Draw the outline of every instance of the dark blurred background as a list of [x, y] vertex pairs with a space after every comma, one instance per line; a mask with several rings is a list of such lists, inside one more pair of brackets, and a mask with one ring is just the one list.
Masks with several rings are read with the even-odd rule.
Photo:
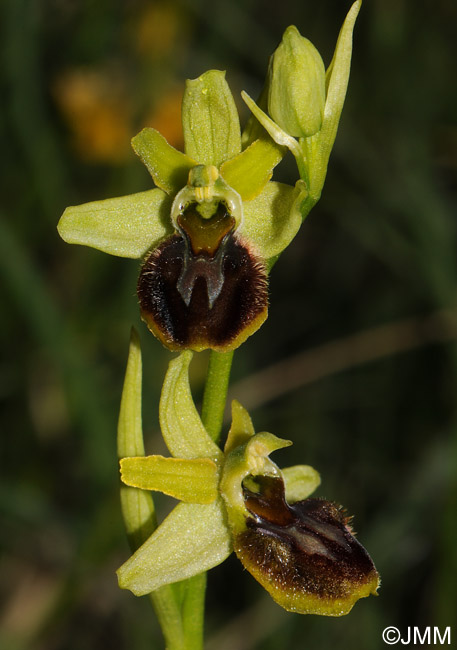
[[[159, 2], [143, 0], [3, 0], [0, 4], [2, 201], [0, 211], [1, 327], [0, 646], [3, 650], [144, 650], [164, 646], [148, 601], [118, 590], [114, 570], [129, 556], [119, 509], [115, 431], [131, 323], [140, 329], [144, 358], [144, 424], [149, 453], [159, 446], [157, 415], [160, 387], [170, 356], [139, 321], [135, 293], [138, 263], [63, 243], [55, 230], [65, 206], [151, 188], [151, 178], [129, 148], [129, 139], [145, 125], [157, 127], [178, 149], [182, 146], [180, 107], [184, 81], [210, 68], [225, 69], [244, 121], [248, 116], [239, 94], [244, 88], [255, 98], [261, 87], [268, 59], [287, 25], [294, 24], [316, 44], [327, 66], [350, 1], [175, 0]], [[351, 81], [322, 199], [272, 273], [270, 318], [234, 356], [233, 393], [251, 410], [256, 428], [293, 440], [294, 446], [275, 455], [279, 464], [310, 463], [322, 473], [321, 495], [344, 504], [355, 517], [355, 528], [384, 578], [379, 597], [360, 601], [348, 617], [333, 619], [288, 614], [275, 605], [233, 557], [209, 574], [207, 639], [210, 650], [329, 648], [384, 648], [381, 633], [386, 626], [444, 628], [456, 622], [457, 538], [457, 329], [456, 193], [457, 135], [456, 46], [457, 6], [454, 0], [365, 0], [356, 28]], [[201, 354], [191, 367], [197, 400], [201, 396], [207, 356]], [[294, 164], [282, 162], [278, 179], [295, 182]]]

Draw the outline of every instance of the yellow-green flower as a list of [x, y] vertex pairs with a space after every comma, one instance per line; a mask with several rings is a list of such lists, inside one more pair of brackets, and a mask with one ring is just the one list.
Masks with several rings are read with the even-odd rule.
[[133, 138], [132, 146], [151, 174], [156, 188], [137, 194], [66, 208], [57, 230], [67, 243], [88, 245], [113, 255], [144, 259], [138, 286], [138, 293], [142, 316], [154, 334], [172, 350], [210, 348], [221, 351], [234, 349], [261, 325], [267, 314], [267, 273], [270, 266], [296, 234], [302, 221], [300, 208], [306, 193], [301, 182], [295, 187], [270, 181], [274, 167], [286, 152], [265, 133], [242, 150], [239, 120], [234, 101], [222, 71], [210, 71], [187, 83], [182, 110], [185, 153], [177, 151], [153, 128], [146, 128]]
[[339, 507], [323, 499], [308, 497], [320, 483], [320, 477], [312, 467], [300, 465], [281, 470], [269, 458], [269, 453], [292, 444], [269, 433], [255, 433], [250, 417], [237, 401], [232, 404], [232, 423], [223, 453], [208, 435], [194, 406], [189, 387], [188, 368], [193, 353], [186, 351], [170, 363], [163, 387], [159, 412], [162, 434], [172, 457], [143, 456], [141, 428], [141, 360], [138, 340], [135, 335], [132, 340], [121, 408], [119, 432], [119, 450], [122, 480], [127, 487], [123, 487], [123, 510], [131, 535], [137, 534], [151, 514], [145, 504], [146, 490], [159, 490], [181, 501], [118, 571], [119, 585], [138, 595], [143, 595], [206, 571], [222, 562], [234, 550], [243, 564], [281, 606], [290, 611], [335, 616], [347, 614], [357, 600], [376, 593], [380, 579], [368, 554], [352, 533], [348, 519]]

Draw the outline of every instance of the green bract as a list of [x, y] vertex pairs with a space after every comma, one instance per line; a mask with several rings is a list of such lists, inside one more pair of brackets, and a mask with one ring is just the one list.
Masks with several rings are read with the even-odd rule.
[[[341, 29], [333, 58], [324, 76], [322, 60], [312, 44], [301, 36], [293, 25], [286, 30], [282, 42], [272, 57], [267, 88], [262, 99], [262, 108], [257, 105], [245, 92], [241, 94], [255, 116], [278, 145], [288, 147], [295, 157], [301, 178], [305, 181], [309, 194], [308, 200], [302, 207], [305, 215], [319, 199], [324, 183], [329, 157], [335, 138], [348, 84], [352, 49], [352, 31], [363, 0], [357, 0], [352, 6]], [[268, 107], [269, 117], [263, 109]]]
[[[140, 361], [138, 341], [133, 337], [123, 394], [119, 436], [121, 475], [127, 491], [133, 490], [131, 499], [137, 499], [148, 490], [159, 490], [182, 501], [118, 571], [119, 585], [138, 595], [143, 595], [196, 575], [219, 564], [235, 549], [240, 560], [280, 605], [291, 611], [338, 616], [349, 612], [356, 600], [376, 592], [379, 582], [377, 573], [367, 553], [355, 539], [341, 510], [325, 500], [308, 498], [320, 483], [319, 474], [309, 466], [298, 465], [282, 471], [269, 458], [270, 453], [292, 443], [265, 432], [256, 434], [247, 411], [236, 400], [232, 406], [232, 423], [223, 453], [207, 433], [195, 408], [190, 391], [188, 369], [192, 353], [185, 352], [171, 362], [165, 380], [160, 403], [160, 425], [171, 457], [144, 456], [139, 425], [138, 396], [141, 392]], [[144, 525], [141, 507], [123, 510], [129, 530], [133, 531]], [[131, 449], [141, 451], [133, 457], [122, 453]]]
[[146, 128], [133, 138], [132, 146], [149, 171], [157, 188], [146, 192], [69, 207], [61, 217], [58, 227], [61, 237], [68, 243], [87, 245], [119, 257], [140, 258], [175, 230], [170, 215], [172, 200], [188, 183], [189, 173], [196, 165], [212, 165], [218, 168], [225, 183], [239, 194], [243, 202], [243, 218], [238, 230], [239, 235], [250, 242], [258, 255], [267, 261], [281, 253], [297, 233], [302, 221], [301, 215], [296, 209], [296, 200], [303, 188], [269, 181], [274, 168], [286, 152], [269, 138], [259, 138], [243, 151], [241, 147], [240, 126], [235, 104], [223, 72], [213, 70], [205, 73], [195, 80], [188, 81], [183, 101], [182, 117], [186, 153], [176, 151], [154, 128]]

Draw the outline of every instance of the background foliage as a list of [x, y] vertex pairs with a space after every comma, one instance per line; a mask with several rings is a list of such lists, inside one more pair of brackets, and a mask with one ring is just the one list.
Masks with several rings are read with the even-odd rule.
[[[242, 88], [255, 97], [260, 89], [268, 58], [291, 22], [317, 45], [327, 65], [349, 3], [338, 0], [307, 1], [213, 0], [146, 1], [5, 0], [0, 4], [1, 44], [1, 178], [0, 243], [2, 352], [0, 366], [1, 431], [0, 648], [7, 650], [89, 650], [101, 647], [136, 650], [162, 647], [160, 633], [147, 601], [118, 590], [114, 572], [128, 554], [120, 517], [115, 441], [116, 422], [131, 323], [141, 330], [145, 360], [144, 418], [149, 451], [161, 452], [157, 422], [158, 397], [169, 355], [139, 322], [135, 293], [138, 264], [62, 243], [55, 226], [65, 206], [150, 188], [150, 177], [128, 147], [130, 138], [147, 124], [159, 129], [177, 148], [181, 145], [180, 106], [184, 80], [211, 68], [223, 68], [238, 102]], [[278, 463], [307, 462], [322, 472], [321, 494], [344, 504], [355, 516], [355, 527], [384, 579], [379, 598], [362, 601], [343, 620], [289, 615], [276, 606], [233, 558], [209, 574], [208, 648], [221, 650], [382, 647], [381, 632], [387, 626], [447, 626], [455, 622], [457, 559], [457, 415], [456, 208], [457, 96], [455, 82], [457, 5], [452, 1], [365, 0], [356, 28], [354, 60], [348, 96], [322, 199], [272, 275], [270, 316], [264, 327], [235, 355], [233, 392], [252, 413], [256, 427], [295, 441], [292, 448], [276, 454]], [[197, 400], [204, 376], [205, 356], [201, 354], [192, 369]], [[293, 164], [281, 164], [280, 180], [295, 181]]]

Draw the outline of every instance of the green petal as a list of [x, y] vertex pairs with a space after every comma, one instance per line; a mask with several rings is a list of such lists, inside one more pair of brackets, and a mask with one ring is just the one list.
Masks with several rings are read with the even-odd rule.
[[256, 466], [258, 460], [274, 464], [268, 457], [271, 453], [279, 449], [285, 448], [293, 444], [291, 441], [280, 438], [268, 432], [261, 432], [250, 438], [250, 439], [246, 446], [246, 457], [250, 462], [254, 461], [252, 466], [250, 469], [250, 474], [259, 469]]
[[[118, 425], [117, 449], [119, 458], [132, 455], [139, 456], [144, 455], [144, 447], [142, 427], [141, 397], [142, 391], [142, 364], [140, 342], [137, 332], [132, 328], [128, 361], [122, 394]], [[152, 533], [156, 526], [156, 519], [153, 501], [150, 494], [142, 490], [129, 487], [121, 486], [121, 506], [127, 534], [132, 551], [136, 550]]]
[[297, 184], [295, 188], [282, 183], [269, 182], [260, 195], [253, 200], [244, 203], [244, 221], [238, 231], [247, 241], [252, 242], [257, 253], [266, 260], [281, 253], [290, 243], [297, 233], [302, 223], [301, 214], [295, 203], [303, 189], [302, 185]]
[[237, 111], [233, 97], [225, 78], [225, 72], [214, 70], [210, 70], [196, 79], [187, 81], [182, 107], [182, 119], [186, 154], [201, 164], [219, 166], [226, 160], [240, 152], [241, 146], [240, 125]]
[[140, 258], [151, 248], [167, 235], [173, 233], [170, 218], [171, 201], [160, 188], [130, 195], [68, 207], [63, 214], [58, 225], [58, 233], [67, 243], [85, 245], [116, 256], [131, 258]]
[[227, 183], [240, 194], [244, 201], [248, 201], [253, 199], [260, 193], [272, 176], [274, 167], [279, 163], [285, 154], [286, 148], [278, 145], [270, 138], [265, 134], [254, 142], [246, 149], [223, 164], [220, 169], [221, 174]]
[[120, 461], [122, 481], [127, 485], [144, 490], [157, 490], [182, 501], [194, 503], [205, 504], [212, 503], [218, 496], [218, 469], [214, 461], [208, 458], [189, 459], [173, 458], [167, 458], [157, 455], [152, 456], [128, 457]]
[[319, 473], [313, 468], [307, 465], [298, 465], [282, 469], [285, 486], [285, 493], [287, 502], [291, 504], [308, 498], [319, 486], [321, 481]]
[[246, 443], [255, 433], [252, 421], [247, 410], [236, 400], [232, 400], [232, 420], [231, 427], [229, 431], [224, 451], [227, 454], [237, 447]]
[[230, 537], [225, 520], [225, 514], [221, 498], [209, 505], [186, 504], [182, 503], [178, 504], [155, 532], [131, 558], [117, 571], [120, 587], [131, 590], [137, 596], [144, 595], [164, 585], [186, 579], [216, 566], [226, 559], [232, 550]]
[[222, 458], [222, 452], [208, 434], [195, 407], [191, 393], [188, 374], [189, 365], [192, 358], [192, 352], [186, 351], [170, 362], [163, 386], [160, 400], [159, 415], [161, 429], [164, 440], [172, 456], [183, 458], [198, 458], [205, 457], [217, 460]]
[[197, 163], [188, 156], [172, 147], [160, 133], [152, 128], [148, 127], [144, 129], [132, 139], [132, 146], [135, 152], [140, 158], [147, 168], [157, 186], [169, 194], [175, 194], [187, 184], [189, 172]]

